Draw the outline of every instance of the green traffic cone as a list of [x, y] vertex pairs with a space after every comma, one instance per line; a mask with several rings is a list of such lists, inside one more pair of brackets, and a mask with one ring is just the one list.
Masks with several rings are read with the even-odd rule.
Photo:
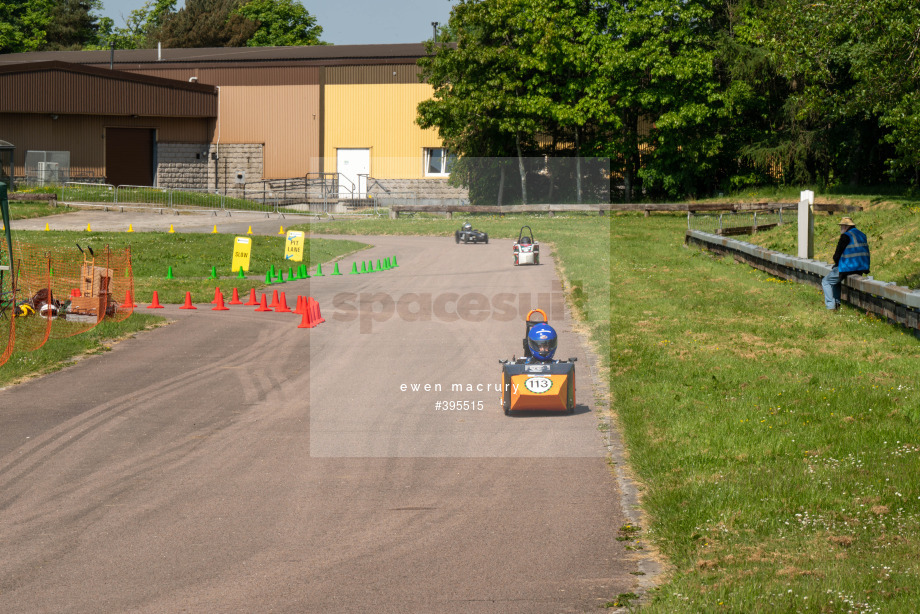
[[238, 278], [243, 279], [245, 278], [244, 270], [242, 266], [240, 266], [239, 269]]
[[266, 272], [265, 283], [266, 285], [270, 285], [273, 283], [272, 280], [271, 270], [270, 270]]
[[399, 266], [395, 254], [392, 258], [393, 263], [393, 267], [395, 268]]
[[289, 267], [289, 277], [288, 275], [289, 280], [297, 280], [298, 278], [297, 274], [294, 271], [292, 267]]
[[353, 263], [352, 269], [350, 274], [360, 274], [357, 268], [357, 264], [358, 263], [354, 262]]
[[374, 273], [372, 272], [377, 272], [378, 269], [375, 269], [373, 260], [370, 261], [369, 272]]
[[324, 276], [324, 274], [322, 272], [321, 264], [317, 264], [316, 274], [315, 272], [314, 276], [317, 277]]
[[307, 266], [302, 264], [300, 265], [301, 273], [300, 278], [305, 279], [310, 278], [307, 267]]
[[279, 269], [277, 281], [280, 283], [284, 283], [283, 271]]
[[383, 260], [384, 270], [390, 270], [392, 267], [389, 257]]
[[217, 279], [216, 271], [216, 267], [214, 266], [212, 266], [210, 277], [207, 279]]
[[339, 265], [337, 261], [334, 265], [334, 269], [332, 273], [333, 276], [337, 275], [341, 275], [340, 271], [339, 270]]
[[377, 269], [378, 271], [382, 271], [383, 270], [380, 259], [378, 259], [377, 262]]
[[362, 267], [360, 273], [363, 274], [368, 273], [367, 266], [367, 262], [365, 261], [362, 262]]
[[168, 271], [167, 274], [166, 279], [170, 280], [174, 279], [172, 267], [168, 267]]

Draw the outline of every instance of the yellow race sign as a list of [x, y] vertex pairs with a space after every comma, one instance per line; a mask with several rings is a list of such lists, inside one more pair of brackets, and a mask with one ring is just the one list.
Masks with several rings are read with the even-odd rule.
[[234, 241], [233, 257], [232, 262], [232, 268], [233, 272], [238, 272], [241, 268], [248, 273], [251, 253], [252, 239], [249, 237], [236, 237]]
[[284, 259], [299, 262], [303, 260], [304, 243], [305, 235], [304, 231], [288, 231], [286, 237], [285, 246]]

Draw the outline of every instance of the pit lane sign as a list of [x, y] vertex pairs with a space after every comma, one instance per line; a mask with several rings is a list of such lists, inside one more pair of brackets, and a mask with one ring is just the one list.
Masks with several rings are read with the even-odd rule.
[[284, 259], [299, 262], [303, 261], [303, 255], [305, 235], [303, 231], [288, 231], [286, 237], [285, 246]]

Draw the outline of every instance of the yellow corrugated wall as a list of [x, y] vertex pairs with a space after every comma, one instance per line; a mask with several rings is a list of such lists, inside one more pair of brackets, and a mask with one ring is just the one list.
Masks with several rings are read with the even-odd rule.
[[336, 172], [336, 149], [341, 148], [369, 148], [371, 157], [371, 177], [384, 179], [411, 179], [424, 177], [423, 160], [423, 148], [443, 146], [435, 129], [422, 129], [415, 122], [417, 104], [431, 97], [433, 89], [427, 83], [374, 83], [346, 85], [325, 84], [325, 115], [324, 172]]

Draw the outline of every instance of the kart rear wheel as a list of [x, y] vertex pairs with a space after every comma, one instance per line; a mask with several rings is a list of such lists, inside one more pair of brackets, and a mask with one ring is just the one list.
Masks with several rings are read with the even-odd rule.
[[488, 244], [489, 240], [488, 239], [488, 233], [484, 234], [484, 243], [487, 244]]
[[460, 241], [460, 235], [459, 231], [455, 231], [455, 241], [458, 245]]

